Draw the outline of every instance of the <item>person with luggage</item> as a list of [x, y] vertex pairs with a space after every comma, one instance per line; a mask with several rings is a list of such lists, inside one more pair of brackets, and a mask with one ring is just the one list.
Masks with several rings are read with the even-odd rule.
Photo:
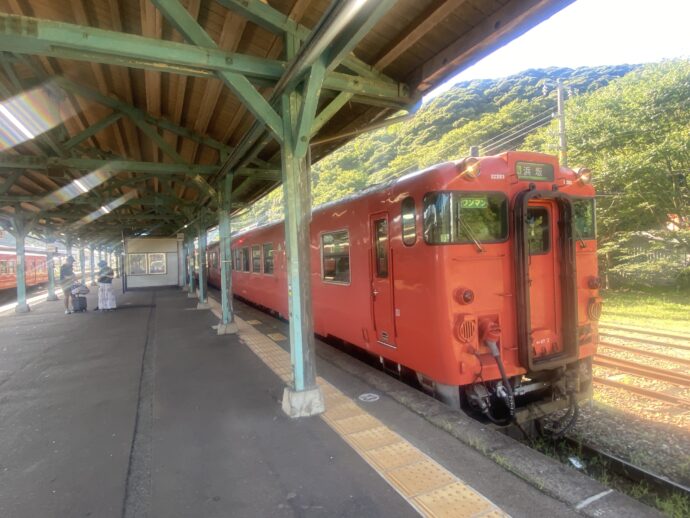
[[100, 268], [98, 275], [98, 284], [99, 288], [98, 293], [98, 305], [97, 309], [101, 311], [110, 311], [116, 309], [116, 301], [112, 285], [112, 281], [114, 277], [114, 270], [108, 266], [105, 260], [101, 260], [98, 264]]
[[63, 292], [65, 310], [65, 314], [70, 314], [73, 312], [70, 308], [71, 292], [72, 286], [75, 280], [75, 275], [73, 269], [73, 264], [75, 261], [73, 257], [69, 256], [66, 261], [60, 268], [60, 285]]

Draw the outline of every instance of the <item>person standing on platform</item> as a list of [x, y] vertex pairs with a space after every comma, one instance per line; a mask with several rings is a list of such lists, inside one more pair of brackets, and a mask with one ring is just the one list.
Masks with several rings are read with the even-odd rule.
[[75, 279], [75, 275], [73, 269], [73, 264], [75, 261], [73, 257], [69, 256], [64, 264], [60, 268], [60, 285], [63, 292], [65, 310], [65, 314], [71, 314], [70, 306], [71, 294], [71, 289]]
[[114, 292], [112, 286], [112, 281], [114, 277], [113, 269], [108, 266], [105, 260], [101, 260], [98, 264], [100, 268], [98, 275], [98, 284], [99, 288], [98, 293], [98, 305], [97, 309], [101, 311], [110, 311], [116, 309], [116, 301]]

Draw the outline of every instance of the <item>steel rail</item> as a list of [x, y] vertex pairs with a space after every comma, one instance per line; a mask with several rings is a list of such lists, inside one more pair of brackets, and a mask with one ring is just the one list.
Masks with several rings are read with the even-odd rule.
[[651, 398], [690, 408], [690, 400], [683, 398], [635, 386], [601, 377], [593, 376], [593, 381], [597, 383], [621, 389]]
[[644, 355], [662, 360], [690, 366], [690, 360], [688, 359], [680, 358], [650, 351], [642, 350], [638, 348], [601, 341], [598, 345], [615, 349], [630, 352], [641, 355]]
[[610, 324], [599, 322], [599, 327], [607, 328], [616, 330], [632, 332], [649, 335], [661, 337], [673, 338], [681, 340], [690, 341], [690, 335], [686, 335], [666, 332], [654, 330], [655, 331], [651, 331], [644, 329], [634, 327], [615, 324]]
[[684, 350], [690, 350], [690, 346], [686, 345], [672, 343], [656, 340], [639, 337], [602, 332], [600, 332], [598, 336], [609, 338], [614, 338], [624, 340], [626, 340], [653, 345], [666, 347]]
[[690, 493], [690, 487], [674, 481], [665, 476], [657, 474], [644, 468], [635, 465], [613, 454], [604, 451], [591, 445], [571, 437], [567, 436], [561, 439], [583, 456], [588, 457], [593, 457], [597, 456], [604, 459], [613, 472], [620, 476], [636, 482], [645, 482], [661, 493], [668, 495], [679, 492], [682, 494]]
[[605, 367], [614, 368], [622, 371], [656, 380], [667, 382], [684, 386], [690, 388], [690, 376], [688, 376], [668, 370], [645, 366], [631, 361], [619, 359], [614, 357], [597, 354], [593, 360], [593, 364]]

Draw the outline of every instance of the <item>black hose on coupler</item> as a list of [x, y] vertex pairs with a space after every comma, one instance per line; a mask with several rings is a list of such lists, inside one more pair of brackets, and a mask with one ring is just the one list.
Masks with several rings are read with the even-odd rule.
[[496, 362], [500, 372], [503, 383], [508, 394], [508, 407], [511, 420], [513, 420], [515, 416], [515, 400], [513, 391], [505, 370], [500, 354], [497, 342], [493, 340], [484, 340]]

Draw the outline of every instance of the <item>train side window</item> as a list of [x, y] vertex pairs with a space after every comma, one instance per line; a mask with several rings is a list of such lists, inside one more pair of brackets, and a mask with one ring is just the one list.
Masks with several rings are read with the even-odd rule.
[[528, 207], [526, 223], [527, 229], [527, 235], [530, 255], [538, 255], [547, 253], [550, 248], [550, 228], [549, 213], [547, 209], [543, 207]]
[[257, 273], [261, 273], [261, 245], [253, 245], [251, 249], [252, 251], [252, 272]]
[[595, 221], [595, 200], [584, 198], [573, 200], [575, 238], [580, 239], [594, 239], [596, 236]]
[[385, 219], [380, 219], [375, 221], [375, 238], [376, 276], [379, 278], [388, 278], [388, 221]]
[[264, 274], [269, 274], [269, 275], [274, 273], [274, 266], [273, 247], [273, 243], [264, 243], [263, 246], [263, 262]]
[[412, 197], [407, 197], [401, 202], [402, 225], [402, 241], [407, 246], [411, 246], [415, 244], [416, 240], [416, 219], [415, 202]]
[[249, 249], [248, 247], [244, 247], [240, 250], [242, 250], [242, 271], [246, 272], [250, 272]]
[[321, 235], [322, 271], [322, 279], [327, 282], [342, 283], [350, 283], [350, 278], [349, 235], [347, 230], [325, 233]]
[[0, 274], [7, 274], [8, 272], [8, 268], [7, 261], [2, 260], [1, 262], [0, 260]]

